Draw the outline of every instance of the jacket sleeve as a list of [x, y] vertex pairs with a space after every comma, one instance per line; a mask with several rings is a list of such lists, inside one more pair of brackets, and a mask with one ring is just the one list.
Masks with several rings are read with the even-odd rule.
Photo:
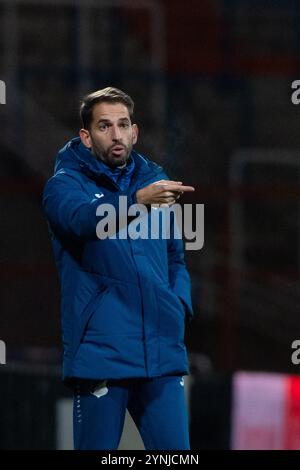
[[191, 295], [191, 286], [190, 277], [185, 265], [184, 256], [183, 238], [174, 238], [174, 231], [173, 227], [175, 222], [173, 216], [171, 219], [170, 236], [168, 240], [168, 256], [169, 278], [170, 286], [172, 290], [181, 300], [185, 308], [186, 313], [186, 317], [189, 321], [193, 315], [193, 311]]
[[119, 220], [119, 196], [127, 196], [126, 214], [123, 215], [127, 217], [128, 207], [133, 201], [133, 194], [129, 191], [120, 191], [100, 199], [90, 199], [88, 195], [83, 190], [80, 182], [70, 174], [65, 172], [61, 172], [49, 179], [44, 189], [42, 202], [45, 213], [50, 226], [54, 234], [66, 237], [71, 237], [75, 239], [97, 240], [96, 228], [97, 224], [103, 216], [96, 216], [97, 207], [104, 203], [113, 205], [116, 212], [117, 220]]

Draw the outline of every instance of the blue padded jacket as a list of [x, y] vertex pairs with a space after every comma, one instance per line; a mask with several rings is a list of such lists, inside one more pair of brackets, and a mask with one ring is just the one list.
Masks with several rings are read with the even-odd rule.
[[63, 377], [67, 381], [75, 377], [93, 379], [115, 379], [158, 376], [189, 373], [184, 337], [185, 323], [193, 315], [190, 291], [190, 279], [185, 266], [182, 239], [171, 238], [167, 239], [120, 238], [114, 237], [99, 239], [96, 233], [96, 226], [103, 216], [96, 216], [96, 209], [102, 204], [112, 204], [119, 217], [119, 196], [127, 196], [127, 210], [130, 205], [136, 203], [135, 194], [137, 190], [156, 181], [168, 178], [160, 166], [134, 151], [130, 154], [134, 168], [127, 189], [121, 189], [117, 182], [104, 171], [103, 167], [79, 139], [75, 137], [57, 155], [54, 176], [47, 181], [43, 195], [43, 204], [48, 223], [61, 285], [61, 320], [64, 352]]

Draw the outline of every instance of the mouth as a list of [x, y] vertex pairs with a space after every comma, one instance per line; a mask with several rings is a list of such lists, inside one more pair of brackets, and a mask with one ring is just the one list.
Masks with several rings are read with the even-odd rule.
[[124, 146], [120, 145], [117, 145], [111, 148], [111, 153], [116, 156], [121, 156], [125, 151], [126, 150]]

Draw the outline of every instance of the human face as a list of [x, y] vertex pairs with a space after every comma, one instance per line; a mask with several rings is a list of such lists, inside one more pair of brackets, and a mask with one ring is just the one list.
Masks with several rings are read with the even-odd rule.
[[138, 130], [136, 124], [132, 124], [127, 107], [122, 103], [116, 103], [102, 102], [95, 105], [93, 109], [93, 118], [91, 123], [90, 130], [84, 129], [80, 129], [80, 135], [82, 142], [86, 147], [90, 148], [95, 157], [112, 167], [122, 166], [126, 163], [130, 155], [133, 145], [137, 142]]

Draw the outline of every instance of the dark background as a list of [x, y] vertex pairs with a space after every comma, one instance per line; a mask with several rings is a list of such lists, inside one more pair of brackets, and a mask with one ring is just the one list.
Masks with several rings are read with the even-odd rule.
[[77, 135], [80, 124], [78, 116], [79, 101], [84, 94], [106, 86], [116, 86], [129, 93], [136, 103], [136, 120], [141, 130], [137, 149], [165, 167], [170, 176], [195, 186], [197, 192], [185, 196], [184, 203], [205, 203], [205, 243], [202, 250], [186, 252], [186, 260], [192, 279], [195, 318], [188, 328], [186, 337], [193, 370], [209, 369], [221, 374], [238, 370], [272, 371], [298, 374], [299, 367], [291, 363], [291, 342], [300, 337], [299, 303], [300, 221], [299, 189], [300, 107], [291, 103], [292, 82], [300, 77], [300, 2], [287, 0], [179, 0], [106, 2], [94, 1], [30, 1], [0, 0], [0, 79], [6, 82], [6, 105], [0, 105], [1, 126], [0, 215], [1, 240], [0, 249], [0, 337], [7, 345], [7, 364], [17, 360], [30, 364], [43, 363], [60, 364], [59, 286], [45, 220], [41, 207], [41, 193], [46, 180], [52, 174], [55, 155], [68, 139]]
[[207, 355], [216, 369], [263, 369], [284, 371], [296, 369], [290, 362], [291, 342], [299, 336], [299, 183], [300, 107], [293, 105], [291, 83], [300, 76], [300, 59], [299, 1], [187, 1], [184, 8], [180, 0], [147, 3], [125, 2], [123, 7], [112, 7], [114, 2], [83, 2], [59, 1], [0, 1], [0, 78], [6, 82], [7, 105], [1, 105], [1, 183], [0, 187], [1, 223], [0, 265], [1, 269], [0, 297], [2, 306], [0, 335], [7, 345], [7, 354], [28, 348], [60, 348], [59, 313], [59, 290], [46, 223], [41, 210], [41, 193], [45, 180], [51, 175], [55, 153], [79, 129], [78, 106], [82, 94], [110, 85], [119, 87], [132, 95], [136, 103], [136, 119], [142, 131], [137, 149], [165, 166], [170, 175], [196, 187], [197, 191], [183, 202], [205, 203], [205, 245], [202, 250], [186, 252], [186, 259], [192, 278], [196, 318], [187, 333], [189, 350]]

